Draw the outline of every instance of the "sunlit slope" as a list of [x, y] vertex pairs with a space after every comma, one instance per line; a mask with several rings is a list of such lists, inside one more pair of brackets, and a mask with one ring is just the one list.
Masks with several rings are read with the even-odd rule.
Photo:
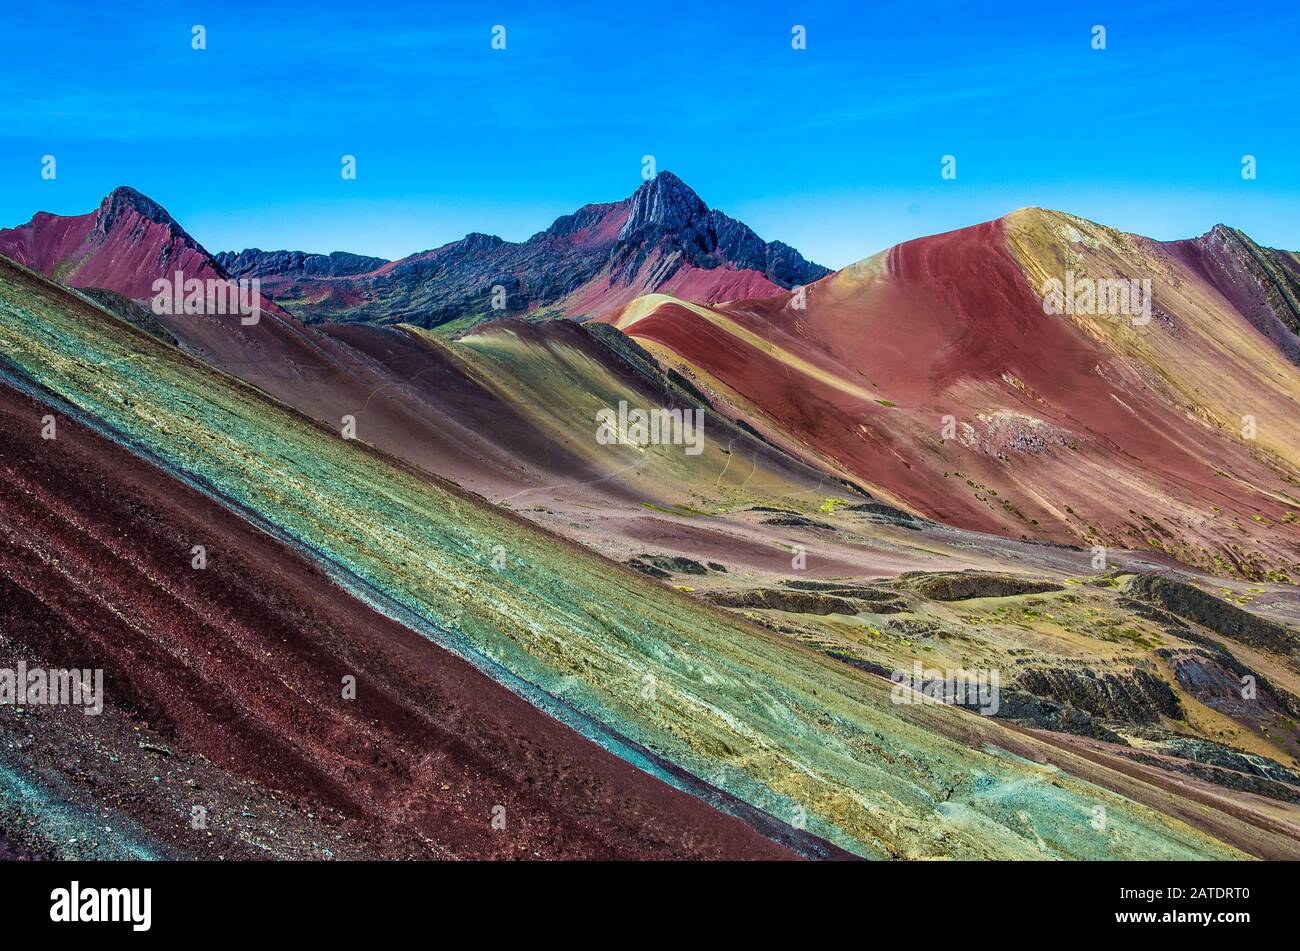
[[655, 379], [658, 367], [635, 368], [578, 325], [564, 319], [533, 325], [514, 319], [486, 323], [462, 339], [449, 341], [414, 325], [302, 324], [295, 320], [266, 317], [255, 326], [233, 326], [214, 315], [179, 315], [164, 320], [185, 349], [333, 428], [350, 415], [358, 439], [495, 501], [523, 508], [579, 493], [588, 505], [719, 506], [749, 501], [794, 498], [816, 500], [846, 491], [834, 477], [792, 458], [711, 414], [703, 423], [704, 444], [699, 454], [685, 454], [681, 445], [603, 446], [596, 443], [597, 412], [626, 402], [631, 409], [697, 409], [702, 402]]
[[[316, 563], [222, 504], [60, 412], [55, 440], [37, 439], [33, 425], [55, 411], [51, 398], [20, 393], [0, 377], [0, 653], [7, 668], [24, 658], [30, 669], [64, 659], [103, 671], [103, 711], [90, 719], [72, 705], [0, 715], [0, 854], [52, 858], [401, 859], [741, 859], [795, 857], [770, 838], [780, 827], [755, 828], [659, 781], [594, 744], [402, 624], [379, 614], [330, 581]], [[195, 830], [189, 820], [195, 802], [208, 809], [211, 825]], [[203, 544], [203, 571], [192, 563], [194, 542]], [[349, 696], [340, 677], [355, 677], [356, 695]], [[507, 827], [491, 821], [503, 808]]]
[[[1280, 487], [1277, 479], [1293, 479], [1300, 460], [1300, 370], [1173, 246], [1107, 228], [1077, 217], [1035, 209], [1025, 209], [1006, 217], [1007, 240], [1031, 287], [1042, 287], [1050, 278], [1068, 273], [1096, 279], [1125, 278], [1151, 281], [1153, 304], [1150, 324], [1140, 324], [1145, 316], [1067, 316], [1081, 333], [1100, 342], [1114, 358], [1114, 376], [1102, 375], [1102, 382], [1112, 393], [1123, 388], [1153, 397], [1180, 414], [1189, 423], [1213, 430], [1201, 436], [1207, 455], [1232, 453], [1245, 469], [1228, 477], [1246, 481], [1250, 489], [1294, 507], [1300, 489], [1293, 480]], [[1133, 407], [1133, 413], [1154, 426], [1160, 422], [1160, 407]], [[1271, 477], [1253, 478], [1256, 465], [1272, 469]], [[1176, 430], [1167, 434], [1174, 440], [1183, 434]], [[1196, 446], [1183, 446], [1197, 456]]]
[[[1176, 247], [1122, 234], [1059, 213], [1027, 209], [997, 221], [900, 245], [811, 285], [803, 302], [793, 296], [705, 307], [655, 295], [632, 303], [614, 322], [704, 388], [723, 392], [758, 428], [798, 443], [873, 489], [933, 518], [965, 528], [1089, 546], [1147, 548], [1219, 574], [1285, 581], [1296, 577], [1300, 556], [1300, 368], [1267, 336], [1219, 288], [1256, 281], [1252, 273], [1214, 275]], [[1067, 280], [1125, 279], [1150, 288], [1151, 314], [1045, 314], [1043, 288]]]
[[[445, 484], [341, 438], [246, 386], [120, 324], [58, 286], [5, 262], [0, 264], [0, 350], [9, 382], [46, 389], [118, 439], [243, 511], [327, 565], [341, 584], [452, 648], [609, 748], [678, 784], [668, 762], [781, 818], [807, 818], [808, 829], [867, 856], [1156, 858], [1232, 857], [1235, 850], [1179, 822], [1101, 787], [1104, 782], [1149, 799], [1141, 784], [1067, 756], [1062, 767], [1035, 763], [1036, 742], [960, 711], [891, 704], [887, 684], [776, 639], [488, 507]], [[1107, 811], [1104, 831], [1091, 821], [1099, 804]]]
[[[582, 468], [554, 485], [555, 489], [583, 483], [593, 503], [606, 491], [647, 503], [712, 511], [721, 506], [797, 500], [817, 502], [829, 495], [853, 494], [838, 480], [774, 448], [713, 413], [703, 400], [652, 376], [659, 367], [635, 368], [577, 324], [561, 320], [532, 325], [515, 320], [485, 324], [447, 347], [458, 363], [513, 413], [527, 420], [547, 445], [583, 462]], [[701, 424], [692, 444], [600, 444], [596, 438], [598, 413], [621, 405], [644, 410], [666, 408], [689, 412]], [[513, 498], [549, 499], [551, 486], [540, 486], [533, 493], [515, 493]], [[601, 476], [583, 478], [582, 472], [598, 472]]]

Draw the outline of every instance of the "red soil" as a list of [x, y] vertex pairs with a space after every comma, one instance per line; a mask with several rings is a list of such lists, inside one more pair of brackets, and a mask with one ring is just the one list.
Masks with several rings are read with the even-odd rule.
[[[110, 289], [136, 301], [155, 297], [154, 282], [161, 277], [173, 282], [178, 271], [188, 279], [225, 281], [230, 279], [205, 250], [160, 208], [131, 189], [118, 189], [105, 198], [96, 211], [79, 216], [59, 216], [40, 211], [26, 224], [13, 229], [0, 229], [0, 254], [73, 287], [97, 287]], [[260, 303], [264, 311], [282, 314], [280, 307], [264, 296]]]
[[[535, 709], [462, 661], [356, 601], [306, 559], [113, 443], [64, 417], [54, 441], [39, 439], [40, 419], [50, 409], [7, 387], [0, 387], [0, 580], [13, 595], [0, 600], [0, 625], [51, 665], [105, 668], [105, 703], [234, 777], [271, 787], [292, 809], [342, 814], [343, 831], [378, 857], [536, 857], [777, 858], [791, 855], [750, 828], [630, 766]], [[87, 796], [111, 795], [164, 841], [175, 840], [182, 821], [148, 805], [156, 792], [147, 784], [133, 791], [88, 789]], [[190, 547], [205, 544], [209, 561], [205, 571], [190, 567]], [[341, 677], [357, 677], [357, 699], [341, 700]], [[506, 807], [506, 830], [490, 828], [494, 805]], [[237, 812], [240, 802], [218, 804]]]
[[152, 284], [160, 277], [171, 278], [178, 269], [188, 278], [225, 279], [202, 248], [186, 246], [167, 226], [144, 218], [131, 210], [106, 234], [96, 229], [103, 208], [96, 212], [67, 218], [39, 212], [27, 226], [0, 232], [0, 252], [20, 263], [76, 287], [105, 287], [137, 300], [153, 297]]
[[[893, 494], [926, 515], [965, 528], [1075, 543], [1088, 523], [1143, 544], [1146, 530], [1128, 510], [1187, 519], [1184, 538], [1198, 531], [1182, 502], [1208, 512], [1212, 503], [1248, 518], [1258, 512], [1274, 523], [1285, 515], [1285, 506], [1230, 479], [1214, 476], [1218, 466], [1258, 485], [1279, 484], [1276, 476], [1236, 442], [1206, 429], [1151, 387], [1141, 368], [1087, 335], [1068, 319], [1048, 315], [1008, 250], [1002, 220], [906, 243], [887, 252], [878, 279], [858, 281], [846, 272], [810, 286], [805, 311], [789, 307], [790, 295], [726, 305], [718, 311], [756, 335], [866, 393], [847, 392], [787, 364], [678, 305], [665, 305], [627, 329], [633, 337], [660, 343], [741, 393], [760, 412], [759, 427], [772, 422], [868, 483]], [[1024, 414], [1049, 423], [1060, 443], [1033, 451], [983, 452], [940, 437], [945, 414], [963, 420], [1001, 412]], [[1280, 543], [1296, 553], [1295, 532], [1288, 526]], [[1060, 507], [1070, 501], [1079, 518], [1067, 517]]]

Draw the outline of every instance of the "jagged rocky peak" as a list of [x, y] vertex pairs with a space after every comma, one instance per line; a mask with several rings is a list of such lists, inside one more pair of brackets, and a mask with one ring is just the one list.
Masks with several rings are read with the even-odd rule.
[[505, 240], [499, 236], [480, 232], [471, 232], [458, 242], [451, 243], [462, 247], [465, 251], [476, 252], [488, 252], [496, 250], [507, 244]]
[[211, 255], [158, 203], [133, 187], [123, 185], [115, 188], [103, 199], [95, 213], [91, 234], [97, 241], [106, 241], [122, 231], [122, 222], [132, 225], [128, 240], [134, 242], [157, 226], [165, 232], [165, 242], [197, 251], [207, 258]]
[[665, 170], [638, 188], [631, 198], [631, 208], [626, 222], [619, 236], [619, 240], [626, 240], [638, 231], [652, 228], [674, 233], [690, 231], [707, 217], [709, 209], [694, 191], [672, 172]]
[[748, 226], [707, 205], [687, 184], [671, 172], [665, 170], [639, 188], [632, 197], [628, 218], [618, 237], [619, 247], [613, 255], [615, 265], [638, 264], [645, 248], [634, 246], [664, 244], [698, 267], [710, 268], [722, 265], [758, 271], [778, 285], [786, 288], [811, 282], [831, 272], [827, 269], [809, 262], [789, 245], [765, 242]]
[[108, 231], [126, 212], [133, 211], [143, 218], [180, 229], [172, 216], [159, 204], [134, 188], [125, 185], [114, 188], [103, 200], [98, 210], [96, 224], [104, 231]]

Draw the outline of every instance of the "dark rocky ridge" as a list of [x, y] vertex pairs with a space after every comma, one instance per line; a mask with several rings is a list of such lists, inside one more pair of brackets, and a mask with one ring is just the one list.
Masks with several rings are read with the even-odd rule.
[[[313, 302], [304, 318], [375, 322], [410, 322], [432, 327], [463, 318], [485, 319], [538, 312], [551, 316], [590, 317], [589, 313], [546, 313], [547, 309], [589, 285], [603, 291], [630, 288], [642, 293], [657, 289], [686, 267], [709, 271], [755, 272], [781, 289], [809, 283], [832, 272], [810, 262], [785, 243], [764, 241], [749, 227], [708, 206], [678, 177], [665, 170], [621, 202], [586, 205], [523, 242], [510, 242], [493, 235], [473, 233], [458, 241], [393, 262], [351, 254], [311, 255], [300, 252], [221, 252], [216, 261], [237, 276], [262, 277], [264, 290], [277, 300]], [[492, 308], [492, 292], [497, 285], [505, 289], [505, 308]]]
[[762, 609], [823, 616], [833, 614], [853, 616], [867, 609], [855, 600], [833, 596], [819, 592], [765, 588], [735, 591], [709, 592], [703, 599], [719, 607]]
[[1015, 575], [974, 571], [956, 572], [907, 572], [897, 577], [898, 586], [918, 593], [925, 597], [938, 601], [958, 601], [979, 598], [1005, 597], [1061, 591], [1061, 586], [1052, 582]]
[[1188, 583], [1159, 575], [1138, 574], [1130, 581], [1130, 590], [1134, 595], [1159, 606], [1180, 618], [1192, 621], [1243, 644], [1285, 656], [1300, 655], [1300, 636], [1281, 625], [1243, 610]]
[[776, 284], [787, 289], [814, 281], [830, 273], [829, 269], [808, 262], [792, 248], [780, 242], [765, 242], [749, 227], [706, 205], [693, 190], [672, 172], [664, 171], [638, 189], [631, 198], [627, 220], [620, 232], [611, 259], [614, 272], [630, 280], [653, 249], [662, 248], [680, 254], [680, 262], [706, 269], [726, 266], [757, 271]]
[[298, 251], [264, 251], [255, 248], [237, 252], [219, 252], [214, 259], [233, 276], [252, 278], [272, 274], [285, 276], [330, 277], [352, 276], [371, 272], [389, 262], [385, 259], [343, 252], [334, 252], [327, 254], [315, 254]]
[[1166, 682], [1154, 674], [1138, 667], [1124, 666], [1099, 670], [1079, 664], [1058, 664], [1052, 665], [1031, 665], [1018, 670], [1013, 687], [1037, 696], [1061, 702], [1101, 720], [1119, 723], [1158, 723], [1161, 717], [1179, 720], [1186, 718], [1177, 697]]
[[1214, 286], [1238, 307], [1255, 328], [1272, 341], [1294, 363], [1300, 366], [1300, 261], [1294, 253], [1261, 247], [1239, 230], [1220, 223], [1200, 238], [1175, 243], [1175, 248], [1197, 265]]
[[118, 186], [105, 197], [98, 210], [96, 220], [96, 227], [103, 233], [107, 233], [127, 213], [133, 211], [146, 219], [173, 228], [184, 235], [183, 230], [175, 220], [162, 206], [139, 191], [129, 186]]

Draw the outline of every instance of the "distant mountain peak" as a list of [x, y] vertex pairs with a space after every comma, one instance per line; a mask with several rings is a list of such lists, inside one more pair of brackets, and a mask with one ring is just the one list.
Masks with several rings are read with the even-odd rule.
[[467, 250], [478, 251], [494, 250], [506, 244], [505, 240], [497, 235], [480, 232], [469, 232], [460, 242]]
[[131, 186], [119, 186], [106, 195], [94, 211], [81, 215], [64, 216], [41, 213], [19, 228], [0, 230], [0, 253], [71, 286], [105, 288], [136, 301], [150, 297], [155, 279], [182, 271], [187, 277], [224, 279], [228, 276], [201, 245], [159, 204]]
[[751, 228], [708, 206], [681, 178], [666, 169], [619, 201], [585, 205], [520, 243], [477, 232], [454, 242], [395, 261], [344, 252], [264, 251], [254, 248], [211, 255], [158, 203], [130, 185], [114, 188], [91, 213], [72, 217], [39, 215], [22, 228], [0, 231], [0, 252], [75, 286], [105, 287], [137, 300], [149, 297], [154, 279], [183, 270], [187, 275], [260, 279], [270, 300], [293, 301], [307, 318], [418, 322], [431, 326], [466, 317], [501, 316], [490, 303], [491, 288], [505, 287], [509, 313], [539, 312], [587, 317], [613, 312], [637, 294], [661, 290], [704, 301], [765, 297], [824, 277], [830, 271], [806, 260], [788, 244], [763, 241]]
[[624, 241], [641, 229], [656, 228], [675, 233], [685, 231], [708, 214], [709, 208], [694, 190], [672, 172], [665, 170], [640, 186], [631, 197], [631, 206], [627, 221], [618, 237]]
[[[631, 197], [628, 217], [619, 234], [612, 261], [616, 273], [628, 280], [638, 271], [654, 247], [661, 246], [680, 255], [680, 262], [707, 269], [727, 266], [755, 271], [778, 286], [786, 288], [810, 282], [831, 273], [827, 269], [807, 261], [790, 246], [779, 242], [765, 242], [748, 226], [715, 209], [710, 209], [694, 190], [672, 172], [665, 170], [639, 187]], [[669, 275], [681, 264], [674, 262], [664, 276]]]

